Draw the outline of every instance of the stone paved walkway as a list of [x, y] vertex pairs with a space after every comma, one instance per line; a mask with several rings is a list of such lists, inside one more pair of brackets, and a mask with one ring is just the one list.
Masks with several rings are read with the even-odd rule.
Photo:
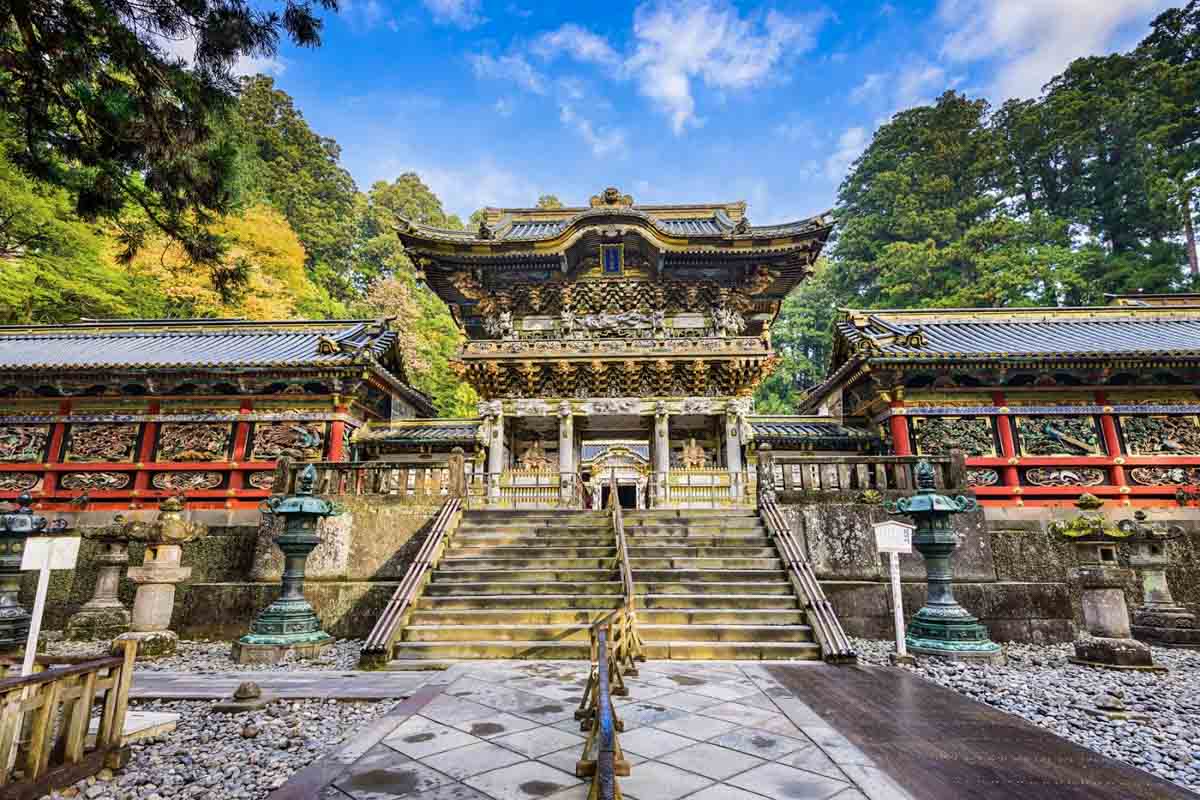
[[[537, 662], [485, 662], [461, 665], [435, 676], [402, 707], [353, 743], [352, 748], [299, 774], [272, 797], [277, 800], [319, 797], [323, 800], [529, 800], [533, 798], [585, 800], [588, 786], [573, 775], [584, 738], [573, 715], [586, 678], [586, 665], [579, 662]], [[909, 796], [870, 763], [861, 751], [822, 722], [808, 706], [792, 697], [777, 697], [777, 683], [757, 664], [674, 662], [642, 664], [639, 677], [629, 679], [630, 698], [617, 698], [617, 712], [626, 725], [620, 741], [633, 772], [619, 782], [628, 800], [909, 800]]]

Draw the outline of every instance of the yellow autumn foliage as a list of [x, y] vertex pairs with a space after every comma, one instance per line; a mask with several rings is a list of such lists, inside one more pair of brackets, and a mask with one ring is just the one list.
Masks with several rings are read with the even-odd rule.
[[[251, 319], [278, 319], [327, 317], [341, 313], [341, 308], [308, 278], [305, 269], [305, 249], [283, 216], [268, 206], [258, 205], [222, 219], [212, 229], [229, 244], [219, 267], [211, 269], [193, 264], [179, 245], [164, 238], [153, 241], [141, 249], [128, 268], [134, 275], [155, 281], [173, 316], [214, 317], [243, 317]], [[223, 293], [219, 290], [217, 276], [222, 273], [239, 275], [237, 282]]]

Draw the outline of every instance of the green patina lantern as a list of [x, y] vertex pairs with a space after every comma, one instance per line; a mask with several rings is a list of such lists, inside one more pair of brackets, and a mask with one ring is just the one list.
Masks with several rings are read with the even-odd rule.
[[46, 530], [49, 521], [43, 516], [35, 513], [32, 509], [33, 497], [27, 492], [23, 492], [17, 500], [18, 508], [14, 511], [0, 515], [0, 651], [16, 650], [25, 647], [32, 615], [19, 604], [18, 597], [21, 580], [21, 564], [27, 538]]
[[340, 509], [324, 498], [312, 496], [318, 473], [310, 463], [297, 476], [295, 494], [283, 497], [271, 497], [265, 504], [264, 513], [283, 518], [283, 532], [273, 539], [284, 555], [281, 596], [262, 612], [251, 626], [250, 632], [234, 643], [232, 657], [239, 663], [275, 663], [289, 656], [297, 658], [315, 658], [334, 643], [334, 638], [321, 629], [320, 621], [303, 593], [307, 558], [320, 542], [317, 530], [320, 519], [340, 513]]
[[914, 653], [940, 656], [962, 660], [1001, 661], [1003, 656], [1000, 646], [990, 640], [987, 629], [954, 599], [952, 585], [953, 572], [951, 558], [960, 541], [952, 522], [953, 515], [978, 509], [975, 499], [962, 496], [950, 497], [935, 492], [934, 469], [927, 460], [921, 460], [916, 467], [917, 494], [885, 504], [889, 513], [908, 515], [917, 524], [912, 543], [925, 560], [927, 577], [927, 597], [925, 605], [916, 613], [910, 622], [906, 637], [907, 648]]

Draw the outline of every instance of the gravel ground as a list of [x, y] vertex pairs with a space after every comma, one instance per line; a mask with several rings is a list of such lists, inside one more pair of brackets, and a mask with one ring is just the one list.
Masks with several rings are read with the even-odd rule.
[[[341, 671], [354, 669], [357, 664], [362, 640], [336, 640], [334, 647], [321, 659], [288, 661], [277, 665], [238, 665], [230, 659], [231, 644], [227, 641], [180, 641], [174, 655], [136, 664], [137, 671], [172, 671], [202, 674], [216, 672], [247, 671], [265, 672], [280, 671], [328, 670]], [[47, 634], [43, 642], [43, 652], [60, 656], [76, 656], [101, 653], [106, 645], [98, 642], [74, 642], [63, 640], [58, 633]]]
[[[1169, 668], [1169, 673], [1107, 670], [1070, 664], [1066, 658], [1073, 653], [1073, 644], [1040, 645], [1006, 644], [1007, 665], [1001, 667], [966, 665], [938, 658], [917, 656], [917, 666], [908, 668], [933, 681], [999, 709], [1017, 715], [1085, 747], [1151, 772], [1200, 794], [1200, 651], [1153, 648], [1155, 662]], [[861, 658], [868, 663], [887, 664], [895, 642], [855, 639]], [[1146, 720], [1112, 720], [1088, 711], [1098, 704], [1121, 707], [1148, 715]]]
[[342, 703], [331, 699], [294, 702], [276, 702], [262, 711], [235, 715], [211, 712], [212, 701], [156, 701], [135, 706], [142, 710], [171, 712], [181, 714], [176, 731], [165, 736], [133, 743], [131, 764], [114, 775], [109, 770], [42, 799], [81, 798], [88, 800], [180, 800], [246, 800], [265, 797], [293, 773], [306, 766], [393, 706], [396, 700], [370, 703]]

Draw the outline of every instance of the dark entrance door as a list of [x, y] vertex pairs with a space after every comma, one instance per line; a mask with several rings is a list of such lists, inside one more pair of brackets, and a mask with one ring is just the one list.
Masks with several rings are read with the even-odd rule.
[[[617, 488], [618, 493], [617, 495], [618, 501], [623, 509], [637, 509], [637, 487], [633, 485], [619, 485]], [[611, 490], [609, 486], [603, 486], [601, 490], [601, 495], [602, 509], [607, 509], [608, 507]]]

